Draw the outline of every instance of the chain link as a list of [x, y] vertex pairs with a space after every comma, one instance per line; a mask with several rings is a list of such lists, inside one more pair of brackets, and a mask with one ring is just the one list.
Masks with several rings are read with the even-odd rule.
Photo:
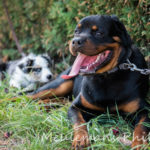
[[129, 59], [127, 59], [127, 63], [120, 64], [119, 67], [120, 69], [124, 70], [128, 70], [128, 69], [132, 71], [136, 71], [142, 73], [140, 74], [149, 75], [150, 73], [150, 69], [141, 69], [139, 68], [134, 64], [129, 61]]

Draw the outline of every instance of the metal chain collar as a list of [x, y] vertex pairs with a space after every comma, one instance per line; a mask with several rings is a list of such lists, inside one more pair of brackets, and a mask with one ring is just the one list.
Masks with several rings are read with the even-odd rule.
[[119, 65], [119, 69], [126, 70], [130, 69], [128, 70], [132, 71], [136, 71], [139, 72], [144, 75], [149, 75], [150, 73], [150, 69], [142, 69], [138, 68], [135, 64], [130, 62], [128, 58], [127, 60], [127, 63], [124, 63]]

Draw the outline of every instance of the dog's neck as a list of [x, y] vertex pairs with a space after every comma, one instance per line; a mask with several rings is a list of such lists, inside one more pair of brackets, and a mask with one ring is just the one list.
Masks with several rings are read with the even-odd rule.
[[117, 66], [112, 69], [108, 71], [104, 72], [105, 75], [114, 73], [118, 71], [119, 70], [123, 70], [122, 67], [122, 66], [124, 63], [128, 63], [128, 59], [129, 61], [132, 54], [132, 47], [131, 47], [127, 56], [126, 60], [122, 62], [122, 63], [117, 65]]

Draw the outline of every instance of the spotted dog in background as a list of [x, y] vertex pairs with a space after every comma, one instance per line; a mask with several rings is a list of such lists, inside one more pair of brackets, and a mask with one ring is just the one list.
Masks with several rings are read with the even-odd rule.
[[74, 137], [72, 145], [74, 149], [81, 149], [90, 145], [88, 133], [85, 123], [93, 117], [107, 112], [108, 109], [110, 113], [115, 113], [119, 110], [119, 114], [128, 119], [133, 119], [134, 131], [133, 136], [132, 147], [137, 147], [136, 150], [141, 149], [141, 144], [148, 144], [146, 139], [150, 129], [149, 127], [144, 126], [143, 122], [150, 123], [150, 121], [147, 108], [150, 108], [149, 104], [145, 100], [148, 90], [148, 76], [135, 71], [125, 70], [120, 69], [119, 66], [128, 60], [139, 68], [147, 68], [144, 58], [139, 49], [134, 46], [132, 41], [124, 26], [116, 16], [94, 15], [83, 18], [78, 24], [75, 30], [74, 37], [70, 44], [70, 52], [74, 55], [78, 55], [72, 67], [65, 71], [55, 80], [36, 90], [33, 95], [30, 96], [33, 100], [38, 98], [43, 100], [43, 102], [54, 96], [66, 96], [69, 94], [73, 94], [75, 98], [69, 109], [68, 114], [69, 118], [73, 124], [74, 133]]
[[15, 87], [19, 89], [23, 89], [24, 92], [31, 91], [33, 91], [36, 87], [37, 84], [41, 83], [45, 83], [51, 80], [52, 78], [52, 74], [50, 68], [51, 64], [51, 60], [49, 56], [45, 54], [41, 55], [39, 55], [29, 54], [29, 55], [19, 60], [13, 61], [11, 61], [5, 64], [1, 64], [0, 66], [1, 72], [4, 71], [8, 74], [10, 78], [9, 85], [13, 87]]

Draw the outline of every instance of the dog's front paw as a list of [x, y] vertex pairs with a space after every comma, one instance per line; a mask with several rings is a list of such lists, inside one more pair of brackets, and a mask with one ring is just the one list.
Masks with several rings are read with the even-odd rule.
[[86, 147], [90, 146], [90, 140], [89, 142], [88, 132], [85, 130], [80, 131], [82, 130], [78, 131], [78, 132], [74, 134], [74, 140], [73, 138], [72, 148], [76, 150], [80, 150]]
[[132, 148], [135, 150], [146, 150], [148, 147], [148, 142], [145, 140], [138, 139], [140, 140], [137, 139], [133, 141], [132, 144]]

